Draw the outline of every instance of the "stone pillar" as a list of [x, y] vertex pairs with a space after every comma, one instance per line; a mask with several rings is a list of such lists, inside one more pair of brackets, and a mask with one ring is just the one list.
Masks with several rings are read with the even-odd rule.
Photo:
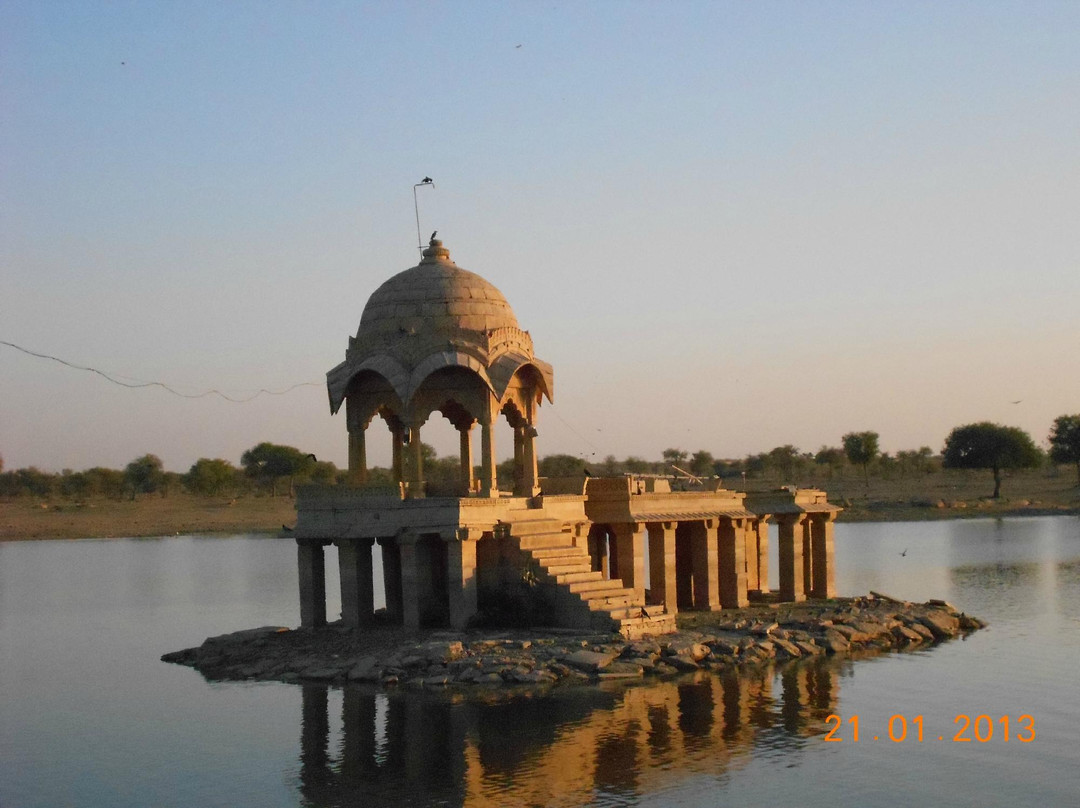
[[618, 576], [625, 587], [634, 591], [634, 598], [637, 603], [643, 604], [645, 600], [644, 525], [640, 523], [618, 523], [612, 525], [617, 563]]
[[647, 524], [650, 562], [650, 602], [654, 604], [662, 604], [669, 614], [677, 614], [676, 578], [675, 526], [675, 522], [664, 522]]
[[497, 414], [490, 414], [481, 423], [481, 495], [485, 497], [498, 497], [497, 466], [495, 458], [494, 433], [494, 425]]
[[368, 475], [366, 463], [366, 457], [365, 428], [361, 425], [349, 432], [348, 478], [351, 485], [364, 485], [368, 480]]
[[752, 584], [748, 572], [748, 590], [755, 590], [763, 594], [769, 592], [769, 561], [768, 542], [769, 536], [768, 515], [747, 521], [747, 557], [748, 569], [754, 571]]
[[387, 614], [391, 616], [395, 622], [402, 622], [403, 618], [402, 598], [400, 549], [396, 539], [379, 539], [382, 550], [384, 589], [385, 593]]
[[813, 585], [811, 591], [811, 597], [821, 599], [836, 598], [835, 574], [834, 521], [834, 513], [815, 513], [810, 518]]
[[713, 611], [720, 609], [718, 578], [718, 553], [717, 524], [712, 518], [691, 523], [691, 553], [693, 573], [693, 594], [694, 608], [698, 610]]
[[375, 539], [342, 539], [334, 542], [338, 548], [342, 619], [346, 625], [357, 626], [368, 624], [373, 620], [374, 610], [374, 599], [372, 549]]
[[523, 427], [517, 426], [513, 428], [514, 452], [513, 475], [513, 485], [512, 489], [515, 496], [526, 496], [524, 489], [524, 444]]
[[813, 579], [812, 575], [813, 559], [811, 541], [811, 524], [808, 516], [804, 516], [802, 522], [802, 559], [803, 593], [808, 596], [813, 588]]
[[723, 608], [741, 608], [748, 605], [745, 547], [745, 531], [741, 520], [734, 520], [730, 518], [720, 518], [718, 529], [718, 547], [719, 591], [720, 602]]
[[453, 629], [464, 629], [477, 611], [477, 589], [476, 556], [477, 541], [483, 533], [479, 529], [459, 528], [456, 532], [445, 538], [447, 542], [447, 557], [449, 612], [450, 624]]
[[418, 629], [420, 624], [421, 569], [417, 545], [418, 535], [403, 535], [398, 536], [398, 544], [400, 556], [400, 570], [402, 617], [403, 625], [407, 628]]
[[538, 495], [540, 491], [538, 469], [538, 462], [535, 447], [535, 439], [538, 433], [532, 425], [524, 425], [523, 430], [522, 485], [523, 495], [531, 497]]
[[391, 427], [392, 439], [392, 474], [394, 483], [397, 484], [404, 482], [403, 458], [404, 452], [404, 439], [403, 428], [399, 425]]
[[409, 498], [415, 499], [424, 497], [423, 446], [419, 426], [409, 427], [410, 468], [408, 478]]
[[298, 570], [301, 625], [305, 627], [324, 626], [326, 622], [325, 570], [323, 547], [322, 542], [302, 542], [298, 540]]
[[459, 429], [461, 493], [462, 496], [468, 496], [473, 492], [475, 478], [472, 455], [471, 434], [472, 423], [467, 426]]
[[780, 601], [798, 602], [806, 599], [803, 576], [803, 557], [802, 530], [805, 516], [801, 514], [784, 514], [775, 516], [779, 529], [779, 541], [778, 545], [779, 557]]

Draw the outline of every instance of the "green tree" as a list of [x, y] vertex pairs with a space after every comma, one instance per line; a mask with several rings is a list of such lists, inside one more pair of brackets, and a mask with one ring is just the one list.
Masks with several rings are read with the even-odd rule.
[[1058, 463], [1072, 463], [1076, 465], [1078, 480], [1080, 486], [1080, 414], [1062, 415], [1055, 419], [1049, 437], [1051, 459]]
[[686, 451], [676, 448], [668, 448], [663, 451], [662, 455], [664, 464], [669, 467], [673, 465], [683, 467], [688, 456]]
[[715, 459], [711, 453], [705, 450], [699, 450], [690, 457], [689, 466], [689, 471], [696, 476], [703, 477], [714, 474], [714, 469]]
[[848, 460], [854, 465], [859, 465], [863, 468], [866, 487], [869, 488], [868, 469], [869, 464], [877, 457], [879, 450], [878, 441], [879, 437], [878, 433], [871, 431], [845, 434], [842, 438], [843, 449]]
[[846, 458], [844, 451], [838, 447], [832, 447], [822, 446], [814, 456], [814, 462], [819, 465], [823, 465], [828, 469], [827, 475], [830, 480], [834, 473], [839, 471], [842, 479], [843, 475], [843, 468]]
[[74, 472], [70, 469], [63, 469], [58, 485], [61, 496], [71, 499], [83, 499], [91, 492], [91, 481], [84, 472]]
[[83, 472], [90, 483], [90, 494], [99, 494], [111, 499], [119, 499], [123, 497], [125, 486], [125, 474], [120, 470], [101, 467], [94, 467]]
[[293, 447], [263, 442], [245, 452], [240, 459], [247, 475], [270, 487], [272, 496], [276, 496], [277, 482], [282, 478], [289, 478], [289, 496], [293, 495], [294, 482], [296, 477], [310, 474], [318, 460], [312, 455], [306, 454]]
[[1029, 468], [1038, 466], [1041, 460], [1041, 454], [1028, 433], [1016, 427], [1009, 427], [987, 422], [981, 422], [954, 428], [946, 439], [943, 451], [944, 468], [987, 469], [992, 471], [995, 484], [992, 498], [996, 499], [1000, 497], [1001, 473], [1006, 469]]
[[206, 496], [217, 496], [236, 489], [239, 470], [228, 461], [221, 459], [200, 458], [190, 469], [184, 477], [184, 484], [191, 493]]
[[124, 469], [124, 478], [131, 495], [131, 500], [134, 501], [137, 493], [151, 493], [157, 491], [165, 481], [162, 461], [156, 455], [146, 454], [130, 462]]
[[781, 480], [790, 482], [796, 471], [797, 467], [801, 465], [799, 449], [791, 444], [776, 447], [769, 451], [765, 456], [766, 465], [775, 471]]
[[583, 476], [585, 465], [582, 459], [568, 454], [553, 454], [544, 457], [538, 461], [538, 470], [541, 477], [578, 477]]

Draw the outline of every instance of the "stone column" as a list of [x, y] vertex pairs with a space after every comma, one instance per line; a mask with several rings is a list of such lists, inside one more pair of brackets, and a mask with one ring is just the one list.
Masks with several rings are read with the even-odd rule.
[[398, 623], [403, 621], [400, 548], [395, 538], [378, 539], [382, 551], [384, 587], [387, 613]]
[[467, 426], [459, 429], [460, 456], [461, 496], [468, 496], [473, 492], [475, 477], [472, 454], [471, 435], [472, 423]]
[[714, 612], [720, 608], [718, 580], [718, 545], [716, 520], [707, 519], [691, 523], [691, 533], [694, 609]]
[[392, 439], [392, 474], [394, 483], [397, 484], [404, 482], [403, 458], [404, 452], [404, 439], [403, 428], [399, 425], [391, 427]]
[[417, 544], [418, 536], [414, 534], [401, 534], [398, 538], [398, 544], [400, 556], [400, 570], [402, 617], [403, 625], [407, 628], [418, 629], [420, 624], [421, 574]]
[[640, 523], [617, 523], [612, 525], [617, 563], [618, 576], [622, 581], [625, 587], [634, 591], [634, 598], [637, 603], [643, 604], [645, 600], [644, 549], [644, 540], [645, 536], [644, 525]]
[[770, 591], [768, 582], [769, 578], [769, 561], [768, 542], [769, 538], [768, 515], [748, 521], [747, 527], [748, 542], [747, 547], [747, 557], [748, 567], [755, 571], [754, 576], [755, 580], [753, 584], [748, 581], [748, 589], [757, 591], [764, 594]]
[[348, 478], [351, 485], [364, 485], [368, 480], [368, 475], [366, 463], [366, 457], [365, 428], [361, 425], [349, 432]]
[[779, 526], [779, 559], [780, 601], [797, 602], [806, 600], [803, 576], [803, 555], [802, 530], [805, 516], [801, 514], [784, 514], [774, 516]]
[[326, 622], [325, 570], [323, 547], [321, 542], [302, 542], [298, 539], [298, 570], [301, 625], [305, 627], [324, 626]]
[[481, 423], [481, 495], [485, 497], [498, 497], [497, 466], [495, 458], [494, 433], [494, 426], [497, 413], [488, 412]]
[[811, 541], [811, 524], [808, 516], [804, 516], [802, 522], [802, 559], [803, 593], [808, 596], [813, 588], [813, 559]]
[[745, 533], [741, 520], [734, 520], [730, 518], [720, 518], [718, 529], [719, 595], [722, 608], [741, 608], [748, 605], [745, 549]]
[[483, 533], [479, 530], [462, 527], [449, 536], [444, 538], [447, 542], [447, 572], [450, 626], [456, 629], [464, 629], [477, 611], [477, 589], [476, 556], [477, 541]]
[[591, 564], [592, 570], [601, 572], [604, 579], [610, 579], [610, 571], [609, 560], [607, 552], [607, 535], [594, 532], [590, 532], [588, 539], [588, 549], [591, 559]]
[[676, 578], [675, 526], [675, 522], [664, 522], [647, 524], [650, 562], [650, 601], [654, 604], [663, 604], [669, 614], [677, 614]]
[[415, 426], [409, 428], [410, 467], [408, 476], [409, 498], [415, 499], [424, 497], [423, 447], [419, 427]]
[[525, 496], [524, 487], [524, 444], [523, 427], [517, 426], [513, 428], [514, 452], [513, 475], [513, 492], [515, 496]]
[[357, 626], [368, 624], [372, 621], [374, 613], [374, 599], [372, 549], [375, 539], [342, 539], [334, 542], [338, 549], [342, 619], [346, 625]]
[[810, 518], [813, 585], [811, 591], [811, 596], [820, 599], [836, 598], [835, 572], [834, 527], [834, 513], [815, 513]]
[[540, 493], [537, 457], [535, 447], [535, 440], [538, 433], [532, 425], [524, 425], [523, 430], [522, 487], [524, 496], [534, 497]]

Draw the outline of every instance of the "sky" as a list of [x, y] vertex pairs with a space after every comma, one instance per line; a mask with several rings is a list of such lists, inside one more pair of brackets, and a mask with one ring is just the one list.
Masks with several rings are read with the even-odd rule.
[[[0, 340], [134, 382], [160, 381], [187, 395], [218, 389], [235, 398], [306, 385], [242, 403], [174, 395], [159, 387], [130, 388], [0, 344], [0, 451], [5, 469], [119, 467], [145, 453], [157, 454], [168, 470], [185, 471], [201, 456], [232, 461], [260, 441], [289, 444], [345, 466], [345, 415], [330, 416], [324, 374], [341, 361], [370, 293], [418, 259], [414, 184], [429, 175], [436, 183], [416, 193], [423, 236], [436, 228], [456, 263], [498, 286], [556, 374], [555, 402], [540, 409], [539, 452], [657, 459], [668, 446], [734, 458], [788, 443], [812, 452], [851, 431], [875, 430], [885, 451], [940, 447], [953, 426], [987, 420], [1024, 428], [1042, 445], [1055, 416], [1080, 411], [1080, 2], [429, 2], [7, 2], [0, 4]], [[456, 432], [435, 417], [421, 434], [443, 454], [456, 450]], [[368, 438], [370, 462], [389, 461], [389, 432]]]

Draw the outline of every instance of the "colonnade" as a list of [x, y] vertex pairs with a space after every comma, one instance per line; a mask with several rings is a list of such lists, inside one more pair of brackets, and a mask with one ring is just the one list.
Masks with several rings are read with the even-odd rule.
[[[682, 609], [709, 610], [746, 607], [751, 597], [769, 593], [769, 519], [778, 524], [779, 600], [794, 602], [835, 597], [834, 543], [834, 513], [828, 512], [705, 518], [677, 521], [618, 523], [592, 526], [588, 548], [594, 569], [602, 572], [605, 578], [618, 578], [644, 602], [664, 605], [670, 614]], [[646, 592], [646, 562], [649, 586]]]
[[[472, 430], [477, 421], [473, 419], [455, 419], [454, 427], [459, 433], [460, 479], [457, 496], [469, 496], [476, 493], [483, 497], [499, 497], [494, 431], [500, 413], [496, 410], [480, 421], [481, 444], [479, 488], [477, 484], [472, 447]], [[394, 484], [401, 484], [408, 498], [424, 497], [425, 483], [420, 426], [406, 426], [393, 417], [387, 421], [390, 426], [392, 449], [392, 476]], [[522, 417], [512, 420], [515, 468], [512, 493], [517, 496], [535, 496], [539, 491], [538, 461], [535, 441], [537, 434], [535, 427]], [[349, 430], [348, 478], [350, 485], [361, 486], [368, 483], [366, 432], [368, 424], [357, 424]]]
[[410, 628], [417, 628], [426, 623], [446, 623], [455, 628], [464, 628], [477, 610], [476, 546], [481, 532], [467, 527], [436, 533], [404, 532], [395, 537], [327, 540], [297, 539], [301, 626], [319, 626], [327, 624], [324, 546], [333, 544], [338, 552], [342, 620], [345, 625], [359, 626], [370, 624], [374, 618], [374, 594], [373, 553], [376, 542], [381, 550], [386, 608], [389, 618]]

